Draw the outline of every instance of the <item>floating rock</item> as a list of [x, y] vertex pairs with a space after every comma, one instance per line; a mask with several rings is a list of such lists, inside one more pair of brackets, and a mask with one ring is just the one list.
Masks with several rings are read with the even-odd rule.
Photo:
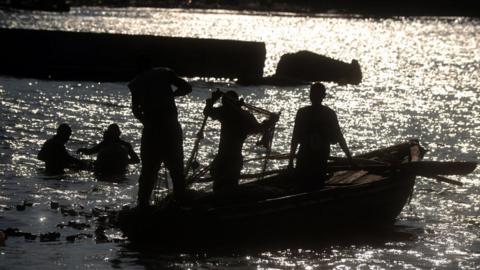
[[25, 235], [27, 233], [25, 233], [21, 231], [17, 228], [7, 228], [4, 232], [7, 236], [14, 237], [20, 237]]
[[92, 238], [94, 236], [91, 234], [86, 234], [80, 233], [82, 234], [78, 234], [67, 236], [66, 239], [68, 242], [72, 242], [72, 243], [76, 241], [76, 239], [88, 238]]
[[77, 222], [75, 221], [69, 221], [67, 226], [74, 228], [74, 229], [83, 230], [86, 228], [90, 228], [91, 226], [89, 224]]
[[49, 232], [51, 233], [41, 234], [40, 235], [40, 240], [41, 242], [45, 242], [58, 241], [60, 237], [60, 233], [56, 232]]
[[106, 223], [108, 221], [108, 217], [106, 216], [100, 216], [99, 218], [98, 216], [97, 222], [102, 223]]
[[31, 202], [27, 202], [29, 201], [24, 200], [23, 205], [27, 207], [32, 207], [33, 205], [33, 203]]
[[104, 210], [97, 207], [96, 207], [92, 209], [92, 215], [96, 217], [100, 216], [100, 215], [104, 214], [105, 211]]
[[80, 236], [87, 238], [91, 238], [94, 236], [91, 234], [81, 233], [77, 235]]
[[3, 231], [0, 230], [0, 246], [4, 246], [5, 245], [5, 241], [7, 236], [6, 235]]
[[96, 230], [95, 231], [95, 239], [97, 243], [104, 243], [109, 242], [109, 240], [107, 236], [106, 236], [104, 231], [106, 228], [102, 226], [98, 226]]
[[34, 203], [30, 202], [27, 201], [25, 199], [21, 205], [16, 205], [17, 212], [18, 211], [23, 211], [27, 208], [25, 207], [31, 207], [34, 205], [32, 204]]
[[124, 239], [118, 238], [114, 238], [111, 240], [115, 243], [121, 243], [125, 241]]
[[82, 211], [81, 212], [80, 210], [79, 215], [85, 217], [87, 219], [89, 219], [93, 217], [93, 214], [88, 212]]
[[78, 235], [71, 235], [66, 237], [66, 241], [70, 242], [74, 242], [76, 240], [77, 236]]
[[55, 210], [59, 208], [59, 204], [60, 203], [51, 201], [50, 204], [50, 208]]
[[35, 241], [37, 237], [37, 235], [29, 233], [25, 233], [24, 236], [25, 240]]
[[73, 209], [64, 208], [60, 208], [61, 212], [64, 216], [78, 216], [78, 212]]
[[87, 228], [88, 228], [92, 227], [88, 224], [75, 221], [69, 221], [68, 224], [62, 223], [57, 224], [56, 227], [59, 228], [63, 229], [65, 227], [69, 227], [80, 230], [83, 230]]

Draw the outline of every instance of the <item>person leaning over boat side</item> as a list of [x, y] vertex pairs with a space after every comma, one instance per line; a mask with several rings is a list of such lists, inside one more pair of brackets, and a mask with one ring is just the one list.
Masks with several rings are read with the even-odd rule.
[[71, 135], [72, 131], [68, 124], [62, 123], [64, 124], [59, 125], [56, 131], [56, 135], [46, 141], [43, 145], [40, 151], [37, 156], [38, 159], [45, 162], [45, 170], [47, 174], [63, 174], [65, 168], [78, 169], [83, 169], [87, 167], [86, 161], [81, 160], [74, 157], [69, 154], [65, 147], [65, 145], [68, 141]]
[[[183, 158], [183, 145], [182, 130], [179, 122], [177, 109], [174, 98], [178, 96], [184, 96], [192, 91], [191, 85], [181, 78], [176, 75], [171, 69], [162, 67], [156, 68], [152, 68], [149, 61], [139, 63], [140, 73], [128, 84], [132, 97], [132, 111], [135, 117], [143, 124], [143, 128], [141, 142], [141, 161], [142, 167], [139, 179], [138, 202], [138, 207], [148, 206], [150, 198], [161, 164], [165, 163], [166, 168], [169, 170], [173, 184], [173, 191], [174, 197], [178, 200], [182, 200], [185, 190], [185, 182]], [[178, 88], [174, 92], [172, 89], [172, 85]]]
[[330, 153], [330, 145], [338, 143], [350, 161], [351, 163], [351, 154], [340, 128], [336, 113], [328, 107], [322, 104], [323, 100], [326, 95], [326, 90], [324, 85], [320, 83], [313, 83], [310, 89], [310, 97], [311, 105], [299, 109], [296, 115], [294, 128], [292, 137], [289, 162], [288, 168], [293, 169], [293, 162], [298, 145], [300, 145], [296, 161], [296, 173], [301, 182], [302, 188], [308, 189], [323, 186], [326, 179], [326, 171], [327, 163]]
[[119, 126], [115, 123], [108, 126], [107, 130], [103, 133], [103, 140], [99, 143], [91, 148], [81, 148], [77, 150], [77, 153], [81, 153], [89, 155], [96, 154], [98, 153], [96, 160], [94, 164], [96, 173], [105, 175], [118, 174], [122, 174], [126, 172], [128, 164], [135, 164], [141, 162], [130, 143], [125, 141], [120, 138], [121, 132]]
[[275, 115], [260, 124], [251, 113], [241, 108], [242, 102], [239, 98], [237, 93], [233, 91], [229, 91], [223, 94], [222, 100], [222, 106], [218, 107], [213, 107], [213, 105], [222, 95], [221, 91], [216, 91], [212, 93], [211, 98], [206, 100], [206, 106], [203, 112], [205, 116], [209, 116], [213, 119], [218, 120], [221, 124], [221, 130], [219, 147], [218, 152], [212, 164], [210, 172], [213, 178], [213, 191], [217, 193], [220, 192], [230, 192], [235, 190], [239, 183], [240, 174], [243, 164], [242, 148], [247, 135], [262, 132], [273, 124], [278, 120], [278, 116]]

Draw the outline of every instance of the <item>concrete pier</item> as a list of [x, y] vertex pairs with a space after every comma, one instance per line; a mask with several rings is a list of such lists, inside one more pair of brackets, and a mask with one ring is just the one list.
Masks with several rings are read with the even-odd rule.
[[166, 66], [175, 70], [179, 76], [194, 77], [217, 77], [247, 79], [256, 79], [262, 77], [266, 54], [265, 44], [260, 42], [251, 42], [227, 40], [186, 38], [100, 33], [85, 33], [57, 31], [7, 29], [0, 29], [0, 38], [2, 45], [0, 52], [0, 74], [22, 77], [46, 78], [58, 80], [126, 81], [130, 80], [136, 73], [137, 59], [148, 57], [155, 66]]

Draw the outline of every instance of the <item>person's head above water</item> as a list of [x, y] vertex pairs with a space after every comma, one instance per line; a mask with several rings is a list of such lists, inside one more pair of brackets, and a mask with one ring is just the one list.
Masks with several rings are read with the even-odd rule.
[[234, 91], [230, 90], [230, 91], [225, 92], [222, 97], [222, 104], [228, 106], [232, 106], [232, 105], [236, 106], [240, 106], [241, 103], [240, 102], [238, 94]]
[[69, 139], [71, 135], [72, 131], [69, 125], [65, 123], [63, 123], [59, 125], [56, 132], [56, 136], [62, 140], [62, 141], [67, 142]]
[[312, 104], [321, 104], [326, 95], [326, 89], [324, 85], [322, 83], [316, 82], [317, 83], [313, 83], [310, 88], [310, 99]]
[[104, 139], [113, 139], [115, 140], [120, 138], [121, 132], [119, 127], [117, 124], [113, 123], [114, 124], [110, 124], [107, 129], [104, 133]]

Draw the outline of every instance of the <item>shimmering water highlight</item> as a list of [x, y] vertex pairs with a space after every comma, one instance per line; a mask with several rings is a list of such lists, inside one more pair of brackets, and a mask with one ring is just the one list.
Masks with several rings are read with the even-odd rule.
[[[33, 233], [62, 232], [61, 241], [49, 243], [29, 242], [21, 238], [10, 238], [0, 252], [2, 266], [8, 269], [39, 268], [212, 268], [313, 269], [319, 267], [344, 269], [355, 268], [451, 268], [474, 269], [479, 267], [480, 255], [479, 227], [480, 177], [478, 171], [466, 177], [451, 177], [465, 182], [464, 187], [452, 187], [419, 177], [411, 204], [405, 207], [397, 222], [394, 236], [369, 235], [341, 243], [306, 243], [303, 247], [293, 246], [246, 248], [234, 247], [219, 253], [195, 254], [161, 254], [135, 251], [119, 243], [97, 243], [93, 237], [67, 244], [64, 237], [80, 232], [71, 228], [57, 228], [57, 224], [74, 220], [92, 225], [83, 232], [94, 234], [97, 223], [82, 216], [65, 216], [50, 208], [50, 201], [56, 201], [78, 211], [90, 211], [95, 208], [117, 208], [135, 201], [138, 166], [134, 166], [124, 182], [116, 183], [99, 182], [89, 172], [76, 173], [53, 179], [43, 176], [35, 156], [43, 141], [52, 135], [58, 122], [70, 122], [73, 128], [72, 141], [66, 146], [72, 150], [99, 141], [104, 128], [112, 122], [120, 123], [124, 138], [132, 143], [138, 152], [141, 126], [130, 113], [130, 97], [125, 83], [67, 82], [0, 77], [0, 227], [17, 227]], [[370, 19], [212, 12], [153, 9], [132, 9], [79, 8], [68, 14], [39, 12], [29, 13], [0, 13], [0, 27], [11, 27], [142, 34], [265, 41], [267, 48], [266, 74], [272, 74], [279, 58], [283, 53], [306, 49], [347, 61], [358, 58], [364, 73], [364, 81], [358, 86], [328, 84], [326, 104], [337, 111], [344, 132], [353, 152], [358, 153], [418, 137], [429, 150], [426, 158], [432, 160], [478, 160], [480, 126], [480, 44], [480, 22], [461, 18], [420, 18]], [[252, 104], [282, 113], [274, 143], [275, 153], [288, 152], [293, 120], [297, 109], [307, 104], [308, 86], [288, 87], [241, 87], [227, 81], [192, 78], [193, 94], [177, 100], [185, 137], [185, 153], [189, 152], [202, 118], [201, 111], [211, 88], [234, 89]], [[219, 124], [209, 121], [199, 159], [204, 164], [213, 157], [218, 142]], [[263, 155], [263, 150], [253, 146], [258, 137], [250, 137], [244, 148], [244, 156], [253, 157]], [[21, 212], [13, 209], [24, 200], [33, 202], [33, 206]], [[252, 163], [245, 166], [245, 172], [259, 171], [259, 164]], [[118, 231], [111, 229], [106, 232], [110, 239], [120, 239]], [[282, 168], [286, 163], [278, 161], [270, 164], [271, 168]], [[341, 155], [340, 149], [335, 148], [333, 153]]]

